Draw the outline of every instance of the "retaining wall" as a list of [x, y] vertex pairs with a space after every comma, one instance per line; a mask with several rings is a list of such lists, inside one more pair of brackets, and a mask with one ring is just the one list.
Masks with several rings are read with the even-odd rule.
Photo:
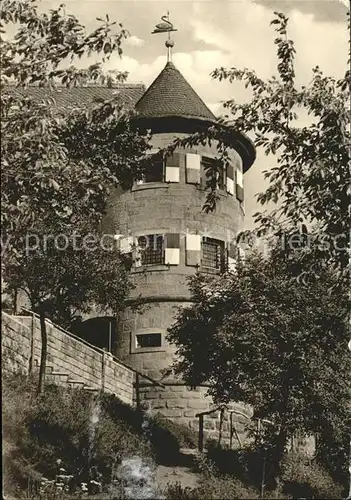
[[[114, 360], [110, 354], [94, 348], [71, 336], [47, 322], [46, 324], [48, 341], [47, 350], [47, 367], [57, 372], [65, 373], [72, 379], [78, 381], [91, 388], [103, 390], [114, 394], [125, 403], [133, 405], [133, 394], [134, 372], [128, 368]], [[17, 372], [28, 374], [34, 367], [40, 363], [41, 349], [41, 339], [39, 319], [28, 316], [12, 316], [2, 312], [2, 368], [4, 372]]]

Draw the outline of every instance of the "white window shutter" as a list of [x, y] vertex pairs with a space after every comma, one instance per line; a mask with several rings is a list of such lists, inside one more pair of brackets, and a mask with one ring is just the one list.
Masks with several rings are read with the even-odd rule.
[[232, 195], [234, 195], [235, 191], [234, 170], [234, 169], [233, 165], [229, 165], [231, 164], [227, 165], [226, 174], [226, 188], [228, 193]]
[[196, 266], [200, 265], [201, 259], [201, 236], [194, 234], [186, 234], [186, 265], [191, 266]]
[[187, 153], [186, 156], [186, 182], [192, 184], [200, 184], [201, 174], [201, 156], [198, 154], [191, 153]]
[[241, 170], [239, 169], [236, 170], [237, 181], [237, 185], [241, 187], [241, 188], [245, 187], [243, 185], [243, 174]]
[[165, 251], [165, 264], [168, 265], [178, 265], [180, 260], [180, 249], [178, 248], [166, 248]]
[[180, 167], [179, 163], [180, 159], [178, 153], [173, 153], [173, 155], [171, 156], [167, 156], [165, 160], [166, 165], [165, 172], [165, 182], [174, 183], [179, 183], [180, 179]]
[[165, 235], [165, 265], [178, 265], [180, 262], [180, 235], [176, 233], [170, 233]]
[[119, 249], [121, 254], [127, 254], [131, 252], [132, 252], [134, 244], [134, 240], [133, 236], [127, 236], [129, 237], [124, 237], [120, 239], [119, 240]]
[[236, 196], [239, 201], [242, 202], [244, 201], [244, 195], [243, 178], [243, 174], [241, 170], [240, 169], [236, 169]]

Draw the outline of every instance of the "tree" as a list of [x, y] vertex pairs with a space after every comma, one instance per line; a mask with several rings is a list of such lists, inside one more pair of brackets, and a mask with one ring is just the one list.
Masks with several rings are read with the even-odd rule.
[[[233, 68], [218, 68], [212, 72], [212, 77], [219, 81], [242, 81], [251, 91], [251, 101], [239, 105], [233, 98], [224, 102], [226, 113], [213, 127], [176, 143], [185, 145], [217, 140], [219, 157], [225, 165], [228, 161], [227, 151], [232, 133], [239, 131], [250, 134], [256, 146], [263, 148], [266, 155], [273, 156], [275, 166], [264, 173], [270, 184], [266, 191], [258, 195], [258, 201], [264, 206], [270, 203], [278, 204], [273, 210], [254, 214], [260, 233], [270, 231], [294, 231], [303, 222], [311, 228], [311, 236], [316, 257], [333, 263], [344, 270], [349, 264], [349, 237], [350, 217], [349, 210], [350, 121], [349, 109], [351, 84], [351, 73], [349, 69], [340, 81], [324, 75], [318, 66], [313, 69], [309, 85], [298, 88], [295, 81], [295, 50], [293, 41], [288, 38], [288, 19], [282, 13], [275, 13], [275, 18], [272, 22], [277, 33], [275, 40], [278, 60], [277, 75], [265, 80], [259, 77], [254, 70]], [[208, 184], [208, 198], [206, 206], [209, 210], [215, 209], [217, 197], [217, 187], [210, 177]], [[308, 112], [311, 123], [301, 128], [298, 122], [300, 111]]]
[[[1, 159], [2, 191], [2, 244], [4, 255], [2, 263], [8, 290], [23, 288], [29, 296], [34, 310], [39, 312], [41, 317], [43, 348], [41, 372], [45, 372], [45, 315], [69, 323], [76, 309], [89, 310], [94, 302], [102, 308], [111, 307], [114, 312], [123, 305], [123, 300], [130, 287], [118, 253], [111, 251], [111, 244], [105, 252], [98, 243], [93, 253], [86, 246], [77, 251], [74, 242], [76, 232], [83, 236], [97, 236], [110, 188], [118, 184], [125, 186], [142, 173], [149, 147], [149, 136], [140, 136], [130, 125], [131, 113], [123, 107], [118, 97], [94, 104], [91, 109], [66, 111], [62, 116], [53, 99], [34, 99], [29, 89], [32, 84], [52, 88], [58, 84], [67, 86], [80, 85], [90, 80], [108, 85], [125, 80], [127, 74], [116, 71], [114, 75], [105, 75], [99, 62], [83, 70], [78, 69], [73, 65], [74, 61], [93, 53], [102, 55], [102, 62], [115, 52], [122, 56], [121, 43], [129, 35], [121, 24], [98, 18], [100, 26], [89, 35], [76, 17], [66, 14], [63, 5], [46, 13], [38, 13], [36, 0], [4, 0], [0, 13], [2, 40], [1, 45], [2, 71], [1, 76], [1, 119], [2, 152]], [[63, 234], [68, 242], [66, 251], [59, 250], [54, 238]], [[35, 237], [38, 244], [35, 249], [28, 249], [29, 237]], [[24, 88], [28, 92], [14, 92], [9, 83]], [[12, 38], [7, 38], [9, 25], [15, 32]], [[44, 250], [44, 244], [48, 236], [52, 239]]]
[[239, 265], [236, 273], [228, 273], [215, 278], [199, 274], [190, 280], [193, 304], [180, 312], [174, 325], [169, 329], [168, 340], [177, 347], [177, 360], [174, 365], [175, 373], [180, 374], [187, 385], [196, 386], [205, 382], [210, 384], [209, 393], [216, 403], [243, 402], [253, 407], [255, 418], [266, 419], [274, 423], [274, 427], [268, 429], [263, 442], [268, 449], [275, 476], [279, 471], [279, 465], [289, 438], [297, 434], [328, 433], [330, 438], [338, 432], [345, 439], [348, 433], [349, 375], [350, 364], [347, 343], [349, 338], [347, 290], [341, 285], [335, 287], [335, 276], [327, 267], [313, 280], [297, 279], [301, 271], [301, 252], [283, 252], [278, 244], [267, 257], [255, 252]]
[[2, 234], [6, 237], [11, 234], [11, 241], [7, 241], [7, 252], [14, 245], [16, 233], [20, 233], [23, 223], [28, 226], [35, 217], [33, 213], [47, 214], [49, 209], [55, 216], [66, 221], [73, 211], [66, 203], [66, 186], [71, 190], [74, 185], [79, 202], [83, 200], [90, 216], [100, 217], [110, 186], [130, 179], [131, 175], [138, 172], [140, 162], [148, 149], [148, 137], [141, 137], [130, 128], [130, 113], [125, 110], [117, 97], [107, 101], [98, 103], [90, 110], [74, 110], [60, 114], [53, 99], [32, 99], [29, 90], [24, 98], [23, 93], [15, 93], [5, 85], [9, 82], [26, 88], [31, 84], [53, 87], [58, 83], [68, 86], [79, 85], [91, 80], [111, 84], [112, 80], [122, 82], [127, 78], [125, 73], [115, 72], [114, 78], [104, 75], [100, 64], [91, 65], [85, 70], [78, 70], [67, 62], [94, 53], [103, 54], [103, 62], [115, 51], [122, 55], [121, 43], [128, 33], [120, 26], [120, 31], [112, 32], [116, 23], [99, 19], [101, 26], [90, 34], [85, 34], [85, 29], [73, 15], [66, 16], [63, 6], [44, 14], [38, 14], [35, 0], [4, 0], [0, 14], [2, 33], [4, 25], [20, 24], [12, 40], [1, 40], [1, 53], [3, 68], [1, 76], [2, 132]]
[[[227, 165], [231, 134], [238, 131], [250, 134], [256, 146], [264, 149], [266, 155], [273, 156], [276, 166], [265, 173], [270, 187], [257, 198], [262, 205], [276, 203], [274, 210], [255, 214], [258, 236], [271, 234], [279, 239], [270, 258], [254, 255], [239, 269], [237, 275], [228, 274], [216, 280], [199, 275], [190, 282], [194, 305], [181, 313], [169, 333], [169, 340], [176, 345], [180, 357], [174, 368], [191, 385], [197, 385], [206, 380], [212, 385], [210, 392], [219, 403], [242, 400], [254, 406], [256, 416], [275, 420], [278, 436], [271, 436], [272, 462], [278, 464], [288, 437], [297, 431], [318, 432], [331, 443], [339, 445], [332, 452], [345, 460], [346, 411], [348, 407], [347, 314], [345, 282], [336, 278], [347, 276], [349, 260], [349, 198], [350, 130], [349, 100], [351, 85], [351, 74], [349, 69], [341, 80], [325, 76], [318, 67], [313, 69], [310, 85], [298, 88], [295, 81], [295, 50], [293, 41], [288, 38], [288, 20], [282, 13], [275, 13], [274, 25], [277, 33], [275, 40], [278, 58], [277, 75], [265, 81], [252, 69], [220, 68], [211, 73], [215, 80], [242, 81], [251, 91], [252, 98], [242, 105], [231, 99], [223, 103], [228, 113], [206, 131], [178, 141], [177, 145], [193, 145], [217, 140], [219, 158]], [[216, 209], [217, 194], [216, 171], [209, 176], [206, 210]], [[299, 110], [306, 110], [311, 119], [310, 125], [298, 127]]]

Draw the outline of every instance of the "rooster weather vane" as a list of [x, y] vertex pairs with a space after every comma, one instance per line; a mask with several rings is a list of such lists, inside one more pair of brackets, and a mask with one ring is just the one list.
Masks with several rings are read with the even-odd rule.
[[178, 30], [173, 27], [173, 25], [169, 19], [169, 13], [167, 10], [167, 14], [166, 16], [162, 16], [161, 19], [163, 22], [156, 24], [155, 28], [152, 34], [167, 33], [168, 33], [168, 37], [165, 43], [165, 47], [166, 46], [168, 51], [167, 54], [167, 62], [171, 61], [172, 51], [172, 47], [174, 46], [174, 42], [170, 37], [170, 33]]

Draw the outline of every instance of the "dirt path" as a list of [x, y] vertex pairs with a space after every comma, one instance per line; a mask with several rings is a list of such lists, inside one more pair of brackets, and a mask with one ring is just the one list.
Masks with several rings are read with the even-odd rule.
[[199, 473], [197, 470], [196, 464], [194, 459], [196, 454], [196, 450], [188, 449], [181, 449], [178, 463], [170, 466], [160, 465], [157, 467], [156, 474], [156, 482], [159, 488], [164, 489], [169, 484], [180, 483], [183, 488], [188, 487], [195, 488], [199, 482]]

